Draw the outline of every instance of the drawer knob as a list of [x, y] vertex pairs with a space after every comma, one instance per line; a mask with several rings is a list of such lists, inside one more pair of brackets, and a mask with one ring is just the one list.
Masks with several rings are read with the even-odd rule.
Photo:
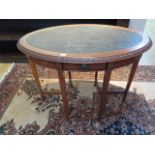
[[82, 70], [88, 70], [88, 65], [86, 64], [82, 64], [81, 66]]

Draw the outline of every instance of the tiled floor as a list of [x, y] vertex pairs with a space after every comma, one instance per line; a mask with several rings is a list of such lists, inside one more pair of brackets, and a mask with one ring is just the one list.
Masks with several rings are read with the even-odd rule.
[[153, 41], [153, 45], [149, 51], [144, 54], [140, 62], [141, 65], [155, 65], [155, 19], [151, 19], [147, 20], [144, 31], [152, 40]]
[[0, 63], [0, 82], [4, 79], [5, 75], [9, 72], [9, 69], [10, 71], [14, 63]]

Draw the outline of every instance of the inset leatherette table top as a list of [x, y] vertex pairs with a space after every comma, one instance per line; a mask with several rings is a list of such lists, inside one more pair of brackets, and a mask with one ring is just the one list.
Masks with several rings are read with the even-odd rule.
[[17, 45], [20, 51], [21, 51], [27, 55], [36, 58], [47, 61], [66, 63], [104, 63], [108, 62], [121, 60], [137, 56], [148, 50], [151, 46], [152, 43], [150, 38], [144, 34], [139, 33], [129, 29], [120, 27], [104, 25], [88, 24], [80, 24], [76, 25], [68, 25], [52, 27], [47, 28], [35, 31], [24, 36], [20, 39]]

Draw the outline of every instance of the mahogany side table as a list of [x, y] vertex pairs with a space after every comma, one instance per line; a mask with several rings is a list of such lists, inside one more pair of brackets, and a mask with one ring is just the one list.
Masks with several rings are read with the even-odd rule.
[[[122, 102], [126, 101], [125, 100], [131, 84], [139, 61], [142, 54], [150, 48], [152, 44], [152, 42], [150, 38], [144, 34], [142, 34], [126, 28], [105, 25], [87, 24], [81, 24], [77, 25], [70, 25], [51, 27], [35, 31], [28, 34], [22, 37], [18, 42], [17, 46], [20, 51], [27, 55], [32, 71], [32, 73], [38, 86], [41, 96], [44, 96], [44, 93], [41, 87], [36, 67], [36, 64], [51, 68], [57, 70], [59, 79], [60, 87], [61, 92], [54, 92], [62, 94], [63, 103], [64, 115], [67, 120], [69, 117], [68, 102], [67, 91], [66, 93], [64, 71], [69, 71], [69, 81], [71, 81], [71, 71], [95, 71], [95, 81], [94, 85], [96, 86], [98, 94], [100, 98], [99, 107], [99, 119], [104, 112], [105, 108], [105, 104], [107, 100], [108, 87], [112, 70], [114, 69], [132, 64], [131, 70], [123, 97]], [[100, 93], [97, 82], [97, 75], [98, 71], [105, 71], [102, 89]]]

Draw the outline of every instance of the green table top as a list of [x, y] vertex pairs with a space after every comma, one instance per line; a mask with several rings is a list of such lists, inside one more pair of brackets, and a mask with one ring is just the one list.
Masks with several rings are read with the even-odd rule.
[[74, 53], [78, 54], [89, 53], [103, 52], [107, 52], [131, 48], [132, 47], [138, 44], [142, 41], [142, 36], [137, 33], [130, 31], [125, 30], [127, 29], [119, 29], [111, 27], [103, 26], [91, 25], [93, 26], [85, 25], [81, 25], [79, 26], [60, 26], [47, 29], [45, 29], [42, 31], [38, 31], [37, 33], [33, 33], [26, 38], [27, 43], [31, 46], [40, 49], [50, 51], [65, 53], [70, 54], [70, 53], [74, 54]]
[[152, 44], [151, 39], [144, 34], [138, 33], [126, 28], [119, 27], [113, 26], [100, 25], [90, 24], [81, 24], [77, 25], [70, 25], [51, 27], [35, 31], [24, 36], [19, 40], [17, 46], [19, 50], [28, 56], [36, 58], [47, 61], [65, 63], [103, 63], [112, 61], [116, 61], [126, 59], [140, 55], [146, 51], [150, 48]]

